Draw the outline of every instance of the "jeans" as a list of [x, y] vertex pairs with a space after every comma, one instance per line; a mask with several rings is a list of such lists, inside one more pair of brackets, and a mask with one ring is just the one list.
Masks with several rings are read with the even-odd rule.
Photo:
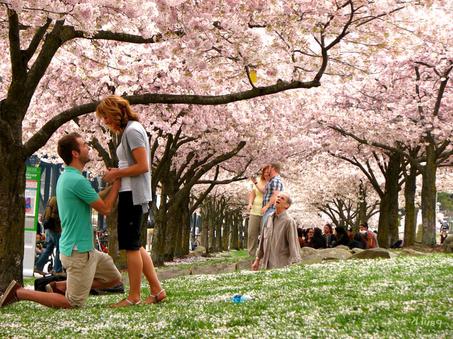
[[62, 272], [62, 265], [60, 260], [59, 251], [59, 241], [61, 234], [55, 232], [47, 228], [46, 233], [46, 245], [43, 251], [39, 257], [35, 264], [35, 269], [42, 271], [45, 265], [48, 261], [49, 257], [53, 252], [54, 248], [56, 248], [56, 254], [54, 260], [54, 272]]
[[275, 208], [276, 207], [272, 206], [268, 208], [265, 213], [262, 217], [261, 219], [261, 223], [260, 227], [261, 231], [262, 231], [267, 222], [268, 217], [274, 212], [275, 212]]

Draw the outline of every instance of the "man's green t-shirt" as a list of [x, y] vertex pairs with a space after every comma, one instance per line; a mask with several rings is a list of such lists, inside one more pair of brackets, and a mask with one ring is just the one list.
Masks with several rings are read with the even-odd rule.
[[90, 204], [98, 200], [99, 196], [85, 177], [75, 168], [70, 166], [66, 166], [64, 171], [58, 180], [56, 190], [57, 201], [62, 229], [61, 237], [59, 242], [60, 252], [66, 256], [71, 256], [72, 250], [75, 249], [79, 252], [87, 252], [94, 249], [93, 240], [93, 232], [91, 220], [91, 209]]

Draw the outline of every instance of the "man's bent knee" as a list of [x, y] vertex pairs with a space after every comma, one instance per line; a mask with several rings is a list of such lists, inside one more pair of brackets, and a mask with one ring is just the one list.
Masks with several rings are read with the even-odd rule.
[[118, 285], [122, 283], [122, 279], [120, 278], [121, 279], [117, 279], [110, 281], [112, 282], [106, 283], [110, 286], [108, 287], [113, 287]]

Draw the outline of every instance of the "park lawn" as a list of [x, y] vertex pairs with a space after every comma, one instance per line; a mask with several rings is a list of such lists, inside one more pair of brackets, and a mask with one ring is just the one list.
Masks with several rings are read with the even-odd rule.
[[[118, 300], [121, 296], [115, 295], [90, 297], [86, 308], [71, 310], [52, 310], [30, 302], [20, 302], [0, 310], [0, 337], [91, 337], [95, 338], [174, 337], [219, 337], [288, 338], [307, 337], [333, 338], [352, 337], [451, 338], [453, 334], [453, 255], [435, 254], [423, 257], [402, 257], [378, 260], [352, 260], [304, 266], [298, 265], [284, 269], [269, 271], [187, 276], [171, 279], [164, 282], [169, 299], [161, 304], [148, 306], [142, 305], [121, 309], [108, 309], [108, 305]], [[238, 304], [231, 303], [230, 297], [236, 293], [248, 294], [254, 299]]]
[[200, 267], [211, 266], [217, 264], [231, 264], [236, 263], [243, 260], [248, 260], [252, 262], [254, 258], [250, 257], [247, 250], [230, 250], [232, 251], [227, 251], [215, 253], [210, 254], [208, 257], [203, 257], [197, 256], [180, 259], [175, 259], [174, 262], [166, 262], [165, 266], [157, 268], [160, 270], [164, 270], [170, 268], [177, 268], [183, 270], [190, 269], [196, 267]]

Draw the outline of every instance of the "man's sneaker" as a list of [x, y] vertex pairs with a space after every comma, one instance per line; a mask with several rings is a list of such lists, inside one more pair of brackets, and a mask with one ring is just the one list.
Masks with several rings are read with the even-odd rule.
[[19, 300], [17, 296], [17, 290], [22, 287], [14, 280], [13, 279], [5, 291], [0, 300], [0, 307], [4, 307], [15, 302], [19, 301]]
[[36, 268], [34, 269], [34, 273], [35, 273], [39, 274], [44, 277], [45, 275], [46, 277], [46, 273], [41, 270], [40, 270]]

